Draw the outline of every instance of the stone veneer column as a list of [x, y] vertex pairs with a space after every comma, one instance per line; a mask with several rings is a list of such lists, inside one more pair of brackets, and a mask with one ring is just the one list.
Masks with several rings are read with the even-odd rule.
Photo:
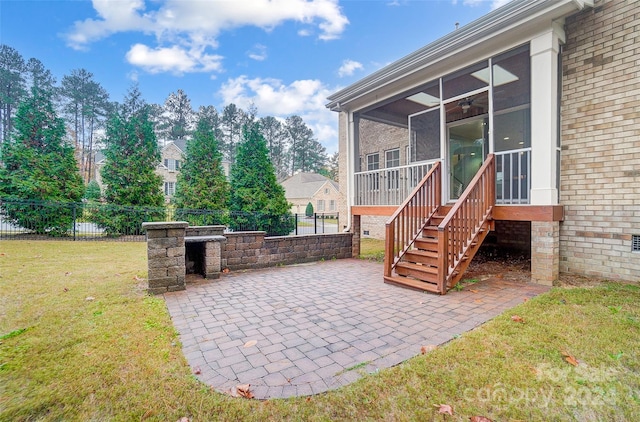
[[226, 238], [223, 236], [212, 236], [205, 243], [204, 270], [204, 277], [207, 279], [216, 279], [220, 277], [221, 269], [222, 243], [226, 242]]
[[532, 221], [531, 224], [531, 278], [533, 282], [546, 285], [551, 285], [558, 279], [559, 273], [559, 222], [555, 221], [549, 222]]
[[171, 291], [185, 290], [185, 232], [188, 222], [146, 222], [141, 225], [147, 234], [148, 272], [148, 291], [152, 294], [160, 294]]

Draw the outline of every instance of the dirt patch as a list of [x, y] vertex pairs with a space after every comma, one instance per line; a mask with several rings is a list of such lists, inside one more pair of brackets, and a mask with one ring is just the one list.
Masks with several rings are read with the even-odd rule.
[[530, 282], [531, 278], [530, 269], [530, 257], [520, 252], [516, 252], [503, 248], [491, 247], [491, 248], [481, 248], [473, 259], [463, 277], [463, 279], [476, 279], [481, 280], [488, 277], [491, 278], [506, 279], [511, 281]]
[[[531, 282], [531, 266], [530, 255], [503, 248], [491, 247], [480, 249], [470, 264], [462, 279], [482, 279], [489, 277], [502, 278], [513, 281]], [[558, 280], [554, 285], [560, 287], [568, 288], [585, 287], [592, 287], [597, 286], [606, 281], [600, 278], [567, 273], [561, 273]]]

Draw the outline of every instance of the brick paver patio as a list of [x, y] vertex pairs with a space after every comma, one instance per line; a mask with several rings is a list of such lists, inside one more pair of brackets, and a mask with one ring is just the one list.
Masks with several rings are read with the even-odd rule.
[[227, 274], [219, 280], [189, 284], [186, 291], [165, 294], [166, 303], [180, 337], [184, 353], [196, 376], [203, 382], [222, 392], [233, 393], [237, 384], [250, 384], [255, 397], [259, 399], [309, 395], [333, 389], [354, 381], [367, 373], [392, 366], [419, 354], [423, 345], [439, 345], [481, 324], [529, 298], [549, 289], [540, 285], [497, 279], [483, 280], [462, 291], [452, 291], [443, 297], [383, 284], [382, 265], [362, 260], [348, 259]]

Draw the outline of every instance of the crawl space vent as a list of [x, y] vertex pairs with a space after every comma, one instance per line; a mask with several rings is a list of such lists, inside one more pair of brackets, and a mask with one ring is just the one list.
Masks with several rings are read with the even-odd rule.
[[640, 235], [632, 235], [632, 252], [640, 252]]

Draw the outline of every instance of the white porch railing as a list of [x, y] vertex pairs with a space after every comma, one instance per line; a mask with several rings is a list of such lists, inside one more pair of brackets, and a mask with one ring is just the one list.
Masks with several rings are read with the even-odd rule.
[[[400, 205], [409, 195], [421, 180], [433, 166], [435, 161], [356, 173], [355, 178], [355, 196], [354, 205]], [[531, 147], [523, 149], [499, 152], [495, 152], [496, 182], [496, 204], [500, 205], [517, 204], [530, 204], [531, 176]]]
[[496, 204], [530, 204], [531, 175], [531, 148], [523, 148], [525, 149], [514, 150], [495, 153], [496, 166]]
[[362, 172], [355, 174], [355, 205], [400, 205], [409, 195], [422, 179], [434, 165], [435, 161], [409, 165]]

